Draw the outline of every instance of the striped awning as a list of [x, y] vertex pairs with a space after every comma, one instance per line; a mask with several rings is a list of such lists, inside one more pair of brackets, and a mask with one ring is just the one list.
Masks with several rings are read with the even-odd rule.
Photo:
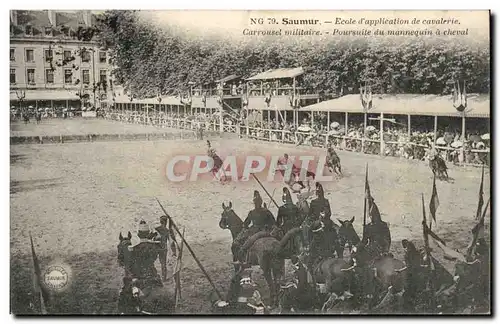
[[[452, 96], [427, 95], [411, 94], [400, 94], [396, 95], [373, 95], [373, 103], [369, 113], [384, 113], [388, 114], [442, 116], [458, 117], [462, 115], [453, 106]], [[364, 113], [359, 94], [353, 94], [322, 102], [301, 108], [300, 111], [346, 112], [353, 113]], [[466, 116], [471, 117], [490, 118], [490, 94], [468, 94], [467, 101]]]
[[[76, 90], [48, 90], [42, 89], [44, 90], [25, 90], [25, 96], [24, 101], [40, 101], [45, 100], [43, 101], [56, 100], [80, 100], [79, 96], [76, 94]], [[10, 100], [14, 101], [19, 100], [17, 95], [15, 91], [10, 91]]]

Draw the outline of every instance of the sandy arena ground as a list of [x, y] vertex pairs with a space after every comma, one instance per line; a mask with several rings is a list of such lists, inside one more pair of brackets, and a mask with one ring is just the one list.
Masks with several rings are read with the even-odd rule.
[[41, 123], [37, 125], [32, 118], [27, 126], [21, 121], [11, 123], [11, 136], [47, 136], [70, 135], [103, 134], [122, 134], [145, 133], [181, 132], [181, 130], [170, 128], [159, 128], [147, 125], [131, 124], [116, 122], [100, 119], [69, 118], [65, 120], [57, 119], [42, 119]]
[[[123, 274], [117, 263], [117, 244], [120, 231], [125, 234], [129, 230], [135, 235], [138, 222], [142, 217], [152, 225], [156, 225], [161, 211], [154, 198], [158, 197], [179, 226], [186, 229], [186, 238], [220, 290], [225, 295], [232, 272], [230, 249], [231, 233], [218, 227], [223, 201], [231, 200], [236, 213], [243, 219], [252, 207], [252, 193], [254, 189], [260, 190], [257, 183], [231, 184], [196, 182], [169, 183], [163, 175], [163, 167], [172, 153], [203, 154], [206, 150], [205, 141], [185, 140], [172, 141], [114, 142], [11, 146], [11, 308], [14, 313], [28, 313], [26, 300], [31, 288], [31, 269], [29, 232], [33, 233], [37, 252], [44, 268], [52, 262], [64, 262], [71, 267], [72, 279], [67, 291], [52, 296], [51, 313], [92, 314], [114, 313]], [[333, 218], [347, 219], [356, 216], [356, 230], [361, 234], [365, 167], [368, 161], [371, 191], [378, 205], [384, 220], [390, 223], [395, 254], [400, 256], [402, 239], [410, 238], [420, 245], [422, 240], [421, 222], [422, 212], [420, 193], [424, 193], [427, 207], [432, 189], [432, 174], [426, 163], [345, 152], [338, 152], [342, 161], [344, 176], [332, 182], [323, 184], [332, 208]], [[481, 172], [479, 168], [452, 167], [449, 172], [452, 181], [436, 183], [440, 202], [435, 230], [451, 247], [464, 251], [470, 239], [470, 231], [477, 206], [477, 195]], [[186, 249], [182, 273], [183, 299], [179, 309], [180, 313], [205, 313], [210, 311], [210, 301], [214, 299], [211, 287]], [[229, 150], [237, 154], [256, 152], [263, 154], [282, 154], [290, 150], [319, 153], [320, 149], [294, 147], [286, 145], [233, 140], [212, 141], [215, 148]], [[282, 183], [265, 183], [270, 192], [276, 189], [275, 199], [279, 201]], [[489, 196], [489, 172], [485, 171], [485, 201]], [[437, 258], [451, 270], [453, 266], [436, 253]], [[133, 125], [117, 124], [116, 129], [125, 129]], [[90, 129], [97, 126], [79, 126], [75, 124], [76, 129]], [[271, 204], [269, 209], [276, 215], [277, 208]], [[264, 280], [259, 275], [259, 282], [265, 291]], [[261, 190], [265, 202], [270, 201]]]

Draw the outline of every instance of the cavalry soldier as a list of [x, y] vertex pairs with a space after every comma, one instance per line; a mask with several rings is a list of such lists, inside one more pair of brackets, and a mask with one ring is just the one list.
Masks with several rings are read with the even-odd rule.
[[325, 213], [325, 217], [329, 219], [331, 218], [331, 212], [330, 205], [328, 201], [324, 196], [324, 191], [322, 186], [320, 183], [316, 182], [316, 194], [317, 198], [311, 201], [309, 213], [309, 218], [310, 216], [313, 221], [319, 220], [320, 216], [320, 214], [323, 210]]
[[[255, 207], [254, 209], [250, 211], [248, 215], [243, 224], [243, 229], [241, 233], [236, 237], [233, 243], [233, 251], [237, 251], [237, 260], [234, 264], [241, 264], [246, 257], [246, 251], [242, 248], [244, 244], [250, 237], [259, 232], [264, 231], [270, 231], [273, 226], [275, 225], [275, 221], [274, 217], [270, 211], [262, 206], [263, 201], [258, 191], [255, 190], [253, 200]], [[253, 225], [250, 227], [249, 227], [251, 223]]]
[[365, 244], [372, 254], [373, 255], [380, 255], [388, 253], [390, 248], [391, 242], [391, 236], [388, 224], [386, 222], [382, 221], [379, 210], [375, 202], [373, 197], [369, 196], [368, 201], [368, 206], [369, 210], [368, 214], [370, 218], [370, 223], [366, 225], [365, 234], [362, 243]]
[[293, 204], [292, 198], [289, 189], [285, 187], [283, 190], [282, 201], [285, 204], [278, 208], [277, 221], [278, 226], [282, 228], [285, 234], [290, 230], [295, 227], [300, 226], [300, 211], [297, 206]]
[[[222, 160], [217, 154], [215, 150], [211, 146], [211, 144], [209, 140], [207, 140], [207, 147], [208, 145], [207, 151], [207, 155], [213, 159], [213, 162], [214, 164], [211, 170], [212, 174], [215, 176], [217, 176], [217, 174], [223, 165], [223, 161]], [[221, 180], [219, 179], [217, 178], [217, 180]]]
[[166, 262], [167, 264], [168, 244], [169, 240], [172, 253], [173, 257], [175, 258], [177, 254], [176, 243], [175, 235], [171, 227], [167, 227], [168, 218], [164, 214], [160, 218], [160, 226], [156, 227], [155, 230], [157, 232], [153, 232], [153, 240], [159, 242], [160, 246], [159, 255], [160, 265], [161, 263], [162, 280], [166, 282], [167, 274], [167, 269]]
[[140, 274], [135, 274], [139, 278], [135, 278], [146, 282], [148, 283], [139, 284], [140, 288], [147, 286], [163, 286], [161, 279], [158, 274], [154, 264], [158, 256], [159, 250], [159, 246], [158, 242], [150, 240], [151, 232], [147, 223], [143, 220], [141, 220], [138, 229], [138, 236], [140, 240], [140, 243], [130, 248], [133, 251], [135, 264], [139, 268]]
[[339, 242], [337, 232], [335, 225], [331, 219], [326, 216], [326, 210], [324, 209], [320, 214], [319, 220], [313, 222], [311, 229], [313, 233], [313, 248], [311, 252], [313, 253], [313, 260], [316, 260], [317, 258], [324, 259], [335, 256], [334, 255], [336, 251], [339, 258], [343, 258], [343, 253], [341, 251]]

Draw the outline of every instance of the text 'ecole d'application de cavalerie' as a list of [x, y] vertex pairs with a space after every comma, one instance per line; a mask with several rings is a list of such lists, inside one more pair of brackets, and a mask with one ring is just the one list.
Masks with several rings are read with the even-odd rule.
[[[242, 34], [245, 36], [321, 36], [325, 35], [338, 36], [431, 36], [435, 34], [431, 30], [411, 31], [389, 30], [390, 31], [373, 30], [372, 27], [383, 26], [391, 26], [395, 27], [412, 25], [435, 26], [445, 26], [460, 25], [459, 19], [454, 18], [420, 19], [414, 18], [410, 19], [394, 18], [379, 18], [375, 19], [359, 18], [360, 19], [336, 17], [331, 20], [323, 20], [311, 18], [302, 19], [280, 18], [269, 17], [267, 18], [250, 18], [250, 28], [243, 29]], [[468, 29], [459, 30], [446, 29], [437, 33], [445, 36], [468, 35]], [[264, 26], [309, 27], [305, 29], [300, 28], [292, 29], [271, 28], [267, 27], [264, 29], [252, 28], [259, 25]], [[328, 26], [347, 26], [368, 27], [363, 29], [347, 30], [335, 28], [329, 30]], [[323, 27], [319, 29], [310, 28], [319, 26]]]

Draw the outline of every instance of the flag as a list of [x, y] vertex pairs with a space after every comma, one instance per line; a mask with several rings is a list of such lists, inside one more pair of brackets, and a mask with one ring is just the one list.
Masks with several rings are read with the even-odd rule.
[[467, 250], [467, 257], [471, 257], [474, 250], [476, 244], [479, 239], [484, 238], [484, 220], [490, 201], [490, 199], [488, 199], [487, 203], [478, 223], [473, 227], [471, 231], [473, 235], [472, 240]]
[[368, 164], [366, 167], [365, 188], [365, 199], [369, 199], [371, 198], [370, 185], [369, 187], [368, 176]]
[[434, 243], [434, 245], [438, 246], [441, 250], [449, 259], [456, 260], [464, 262], [466, 261], [465, 256], [460, 253], [446, 246], [446, 242], [442, 239], [436, 234], [428, 227], [426, 225], [426, 229], [428, 236], [429, 241]]
[[484, 203], [484, 199], [483, 197], [484, 193], [483, 189], [484, 177], [484, 163], [483, 165], [482, 170], [481, 185], [480, 183], [479, 194], [478, 205], [476, 215], [476, 219], [479, 219], [481, 214], [482, 208]]
[[434, 174], [433, 186], [431, 198], [429, 205], [429, 209], [433, 220], [436, 222], [436, 212], [440, 202], [438, 197], [436, 185], [436, 178]]
[[422, 206], [423, 216], [422, 225], [424, 242], [426, 253], [427, 259], [428, 259], [431, 270], [435, 270], [434, 265], [431, 258], [429, 246], [428, 233], [428, 229], [426, 217], [425, 208], [424, 198], [424, 194], [422, 192]]
[[33, 287], [35, 294], [35, 306], [36, 310], [43, 314], [47, 314], [45, 302], [48, 298], [48, 294], [42, 285], [41, 272], [39, 261], [35, 252], [33, 240], [30, 233], [30, 238], [31, 248], [33, 263]]
[[[370, 189], [368, 181], [368, 164], [366, 164], [365, 186], [364, 208], [363, 221], [363, 240], [365, 239], [366, 231], [366, 225], [367, 207], [367, 202], [371, 196]], [[370, 207], [371, 206], [368, 206], [368, 210]]]

